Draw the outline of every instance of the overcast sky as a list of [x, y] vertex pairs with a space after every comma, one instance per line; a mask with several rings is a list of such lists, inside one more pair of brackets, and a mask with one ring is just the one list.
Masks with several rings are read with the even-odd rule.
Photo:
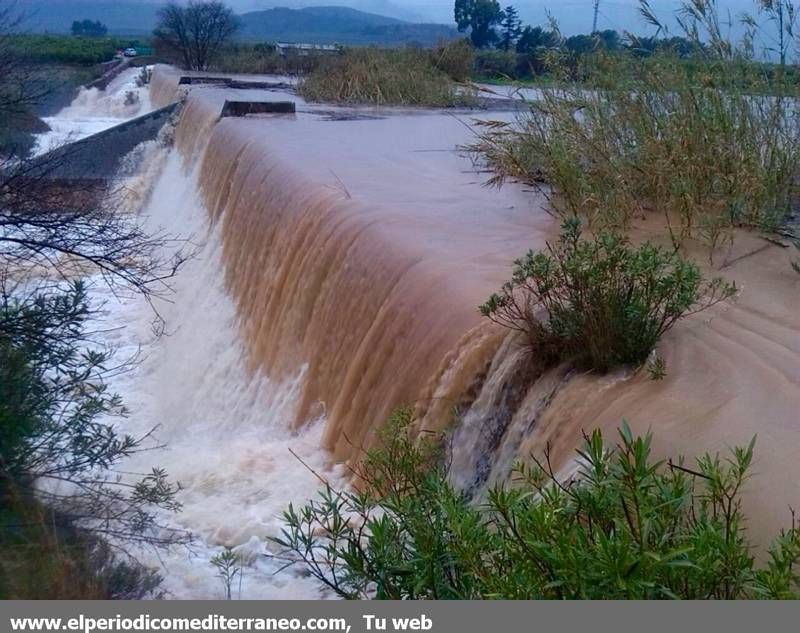
[[[453, 0], [224, 0], [238, 12], [243, 12], [282, 6], [293, 8], [312, 6], [348, 6], [361, 10], [395, 17], [411, 21], [424, 21], [453, 24]], [[518, 8], [525, 24], [546, 25], [548, 12], [557, 20], [564, 34], [586, 33], [592, 29], [593, 0], [499, 0], [502, 6], [510, 4]], [[652, 34], [655, 30], [643, 21], [638, 12], [638, 0], [600, 0], [599, 28], [634, 32], [638, 34]], [[723, 18], [730, 13], [736, 22], [743, 11], [753, 12], [756, 0], [716, 0]], [[651, 7], [667, 22], [671, 22], [670, 17], [681, 4], [681, 0], [650, 0]], [[98, 0], [47, 0], [51, 2], [77, 5]], [[41, 0], [18, 0], [23, 6], [28, 2], [34, 3]], [[162, 4], [166, 0], [138, 0]], [[738, 28], [733, 34], [737, 36], [742, 32]], [[672, 21], [672, 31], [676, 29]]]

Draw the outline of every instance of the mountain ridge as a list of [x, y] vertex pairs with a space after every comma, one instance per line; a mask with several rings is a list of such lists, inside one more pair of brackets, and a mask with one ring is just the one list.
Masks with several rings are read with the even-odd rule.
[[415, 43], [423, 45], [432, 45], [442, 40], [451, 39], [457, 36], [455, 29], [446, 25], [407, 22], [395, 18], [359, 11], [348, 7], [332, 6], [319, 6], [300, 9], [276, 8], [242, 14], [239, 18], [242, 24], [238, 38], [247, 41], [287, 41], [312, 43], [369, 44], [397, 45]]

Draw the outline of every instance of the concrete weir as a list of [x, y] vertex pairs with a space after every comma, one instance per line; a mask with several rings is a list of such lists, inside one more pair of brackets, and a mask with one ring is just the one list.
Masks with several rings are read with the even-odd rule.
[[177, 102], [80, 140], [57, 148], [43, 155], [34, 161], [29, 171], [30, 176], [49, 180], [70, 181], [109, 181], [116, 175], [122, 158], [140, 144], [149, 140], [153, 140], [178, 106]]
[[296, 110], [295, 102], [291, 101], [248, 101], [226, 100], [223, 106], [221, 114], [221, 118], [232, 117], [239, 117], [251, 114], [294, 114]]

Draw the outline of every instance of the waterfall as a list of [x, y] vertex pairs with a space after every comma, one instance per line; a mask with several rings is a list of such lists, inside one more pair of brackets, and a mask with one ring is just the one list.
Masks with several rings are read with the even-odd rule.
[[[539, 368], [534, 354], [514, 337], [482, 319], [476, 307], [510, 275], [511, 260], [554, 237], [558, 224], [542, 210], [542, 200], [514, 185], [493, 191], [482, 186], [483, 179], [454, 148], [470, 140], [469, 114], [460, 119], [435, 112], [386, 112], [301, 104], [299, 116], [217, 120], [223, 101], [237, 92], [205, 87], [190, 90], [177, 133], [177, 146], [186, 161], [199, 166], [199, 192], [212, 227], [220, 233], [224, 286], [235, 306], [248, 374], [286, 382], [306, 368], [287, 426], [298, 431], [311, 421], [322, 419], [321, 443], [336, 463], [351, 460], [373, 444], [376, 432], [395, 406], [415, 406], [420, 431], [444, 431], [452, 448], [453, 481], [476, 494], [506, 480], [514, 461], [549, 448], [554, 467], [569, 471], [584, 433], [600, 427], [612, 442], [623, 418], [639, 433], [654, 431], [657, 456], [694, 455], [760, 439], [759, 483], [781, 494], [746, 496], [755, 535], [783, 526], [785, 500], [800, 497], [800, 485], [786, 481], [776, 464], [792, 463], [800, 437], [796, 412], [800, 409], [800, 293], [785, 250], [765, 247], [757, 235], [740, 234], [723, 273], [741, 288], [737, 300], [685, 320], [662, 341], [658, 351], [667, 361], [668, 375], [664, 381], [650, 381], [646, 371], [624, 367], [604, 377], [578, 373], [566, 367]], [[635, 239], [657, 236], [657, 218], [639, 222]], [[165, 85], [178, 86], [174, 75], [154, 82], [164, 99]], [[703, 244], [690, 246], [696, 261], [708, 260]], [[269, 93], [261, 98], [297, 98]]]
[[[120, 428], [137, 435], [156, 427], [155, 439], [167, 448], [137, 457], [131, 468], [142, 472], [161, 464], [182, 484], [183, 513], [165, 519], [198, 535], [195, 550], [143, 555], [155, 565], [164, 563], [165, 588], [173, 597], [220, 597], [221, 589], [208, 560], [224, 546], [234, 547], [248, 562], [243, 583], [244, 598], [320, 597], [320, 587], [290, 572], [274, 576], [280, 564], [266, 556], [269, 537], [279, 533], [283, 508], [314, 496], [322, 478], [346, 486], [344, 464], [374, 444], [376, 433], [395, 406], [415, 406], [418, 431], [445, 432], [453, 452], [453, 482], [479, 496], [488, 486], [504, 482], [514, 461], [550, 446], [555, 467], [569, 469], [582, 432], [601, 427], [610, 437], [624, 416], [637, 432], [655, 431], [657, 455], [690, 454], [740, 444], [759, 434], [758, 484], [775, 494], [747, 496], [752, 530], [759, 535], [785, 523], [782, 507], [800, 496], [800, 483], [780, 473], [795, 460], [800, 438], [800, 355], [798, 283], [781, 249], [764, 250], [756, 236], [742, 236], [726, 274], [742, 288], [738, 301], [682, 322], [660, 345], [669, 376], [658, 383], [630, 367], [602, 377], [577, 373], [568, 367], [538, 367], [534, 353], [513, 336], [481, 318], [476, 307], [510, 275], [511, 261], [530, 248], [542, 248], [558, 229], [535, 195], [515, 185], [492, 191], [455, 147], [470, 139], [469, 113], [459, 119], [437, 112], [393, 112], [303, 105], [297, 117], [276, 116], [218, 119], [224, 100], [243, 93], [215, 87], [189, 89], [171, 147], [150, 144], [136, 190], [138, 213], [149, 228], [190, 239], [197, 252], [174, 281], [173, 294], [153, 306], [166, 326], [162, 337], [153, 333], [154, 309], [139, 297], [114, 297], [96, 283], [96, 298], [104, 300], [108, 342], [141, 359], [135, 369], [114, 382], [132, 413]], [[169, 68], [156, 67], [149, 90], [153, 108], [180, 96], [179, 76]], [[265, 98], [297, 98], [265, 92]]]

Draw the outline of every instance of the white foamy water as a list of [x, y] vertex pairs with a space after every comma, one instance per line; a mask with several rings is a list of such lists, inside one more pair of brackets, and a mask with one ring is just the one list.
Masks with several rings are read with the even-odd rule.
[[143, 70], [138, 68], [132, 68], [124, 71], [111, 81], [106, 91], [95, 88], [81, 88], [78, 94], [71, 104], [53, 116], [43, 118], [51, 130], [38, 136], [33, 155], [40, 155], [68, 142], [73, 142], [115, 126], [137, 116], [143, 115], [153, 110], [150, 99], [148, 85], [140, 85], [137, 80]]
[[321, 424], [294, 433], [289, 430], [302, 372], [293, 380], [277, 384], [260, 375], [251, 376], [245, 368], [245, 349], [239, 337], [236, 311], [224, 288], [218, 231], [208, 229], [196, 185], [196, 173], [184, 174], [180, 158], [174, 153], [169, 156], [143, 212], [148, 227], [191, 239], [198, 251], [174, 280], [173, 292], [154, 304], [167, 329], [163, 335], [154, 334], [155, 311], [142, 297], [116, 298], [98, 283], [95, 287], [97, 299], [105, 301], [103, 328], [110, 331], [105, 342], [117, 349], [120, 360], [137, 355], [142, 359], [132, 371], [113, 379], [112, 385], [132, 412], [119, 426], [121, 431], [142, 436], [157, 427], [153, 439], [167, 448], [137, 457], [124, 468], [146, 473], [154, 466], [164, 467], [183, 488], [179, 498], [184, 507], [180, 514], [162, 516], [163, 521], [193, 533], [197, 540], [191, 552], [181, 548], [148, 556], [148, 564], [161, 566], [166, 579], [162, 587], [177, 598], [222, 598], [222, 588], [209, 559], [225, 546], [235, 548], [250, 564], [243, 575], [242, 598], [319, 598], [318, 584], [287, 571], [275, 576], [280, 565], [267, 557], [268, 537], [278, 535], [282, 526], [281, 514], [290, 502], [301, 503], [315, 495], [321, 484], [309, 467], [336, 482], [338, 475], [327, 471], [325, 454], [318, 448]]
[[[293, 379], [278, 383], [246, 371], [246, 350], [240, 338], [235, 308], [225, 289], [218, 231], [210, 226], [197, 188], [197, 167], [187, 173], [182, 158], [172, 150], [150, 141], [139, 148], [143, 164], [139, 175], [128, 179], [136, 193], [123, 204], [124, 213], [137, 210], [147, 230], [186, 240], [194, 254], [171, 283], [171, 290], [151, 304], [139, 295], [117, 296], [99, 278], [89, 279], [94, 306], [103, 305], [96, 329], [103, 332], [103, 342], [116, 350], [115, 361], [138, 358], [132, 369], [111, 379], [111, 390], [121, 395], [131, 415], [115, 422], [119, 432], [142, 437], [155, 429], [151, 443], [165, 447], [140, 454], [120, 465], [125, 472], [144, 473], [161, 466], [182, 488], [178, 499], [183, 505], [182, 513], [161, 513], [160, 523], [192, 533], [194, 545], [158, 551], [143, 550], [136, 557], [162, 574], [167, 598], [194, 599], [224, 598], [223, 587], [210, 560], [226, 546], [234, 549], [245, 563], [242, 582], [234, 587], [235, 599], [313, 599], [323, 597], [319, 584], [290, 570], [277, 573], [284, 563], [269, 557], [269, 536], [278, 536], [283, 525], [281, 515], [290, 502], [302, 504], [317, 493], [321, 485], [318, 475], [340, 482], [339, 472], [329, 470], [326, 455], [320, 448], [321, 423], [296, 431], [290, 430], [298, 389], [303, 379], [302, 367]], [[130, 84], [121, 79], [105, 93], [83, 93], [56, 119], [64, 123], [64, 133], [74, 121], [78, 133], [104, 126]], [[163, 322], [163, 335], [153, 326], [157, 315]]]

